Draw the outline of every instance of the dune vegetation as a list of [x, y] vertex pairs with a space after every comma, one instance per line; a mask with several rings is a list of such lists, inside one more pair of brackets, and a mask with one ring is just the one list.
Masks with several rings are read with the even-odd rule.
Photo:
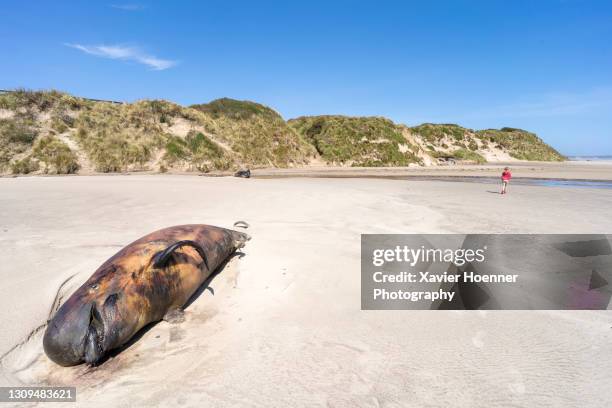
[[486, 152], [496, 151], [506, 153], [512, 158], [520, 160], [547, 161], [562, 161], [566, 158], [534, 134], [520, 129], [509, 128], [481, 130], [477, 131], [454, 124], [434, 124], [428, 123], [410, 128], [413, 135], [421, 139], [426, 147], [433, 155], [440, 154], [452, 157], [459, 160], [480, 163], [487, 162], [483, 155]]
[[520, 129], [505, 127], [500, 130], [494, 129], [481, 130], [476, 133], [479, 138], [494, 144], [498, 148], [508, 151], [512, 157], [520, 160], [539, 161], [562, 161], [566, 158], [553, 148], [542, 141], [536, 134]]
[[522, 160], [564, 160], [563, 156], [531, 132], [510, 128], [476, 131], [453, 124], [425, 124], [413, 127], [404, 126], [382, 117], [314, 116], [285, 120], [273, 109], [258, 103], [224, 98], [187, 107], [163, 100], [144, 100], [131, 103], [120, 103], [85, 99], [56, 91], [37, 91], [17, 90], [0, 94], [0, 173], [29, 174], [57, 174], [140, 171], [160, 172], [173, 171], [227, 171], [247, 167], [286, 167], [320, 163], [342, 166], [400, 166], [433, 164], [452, 158], [456, 161], [471, 163], [484, 163], [490, 152], [502, 152], [511, 158]]
[[407, 140], [398, 126], [386, 118], [376, 117], [317, 116], [311, 117], [301, 117], [288, 122], [294, 129], [313, 145], [322, 159], [331, 164], [367, 167], [388, 166], [406, 166], [412, 163], [420, 164], [420, 160], [415, 153], [416, 147]]
[[253, 166], [286, 167], [292, 164], [306, 164], [315, 153], [313, 147], [291, 128], [279, 114], [266, 106], [257, 103], [223, 98], [204, 104], [190, 106], [201, 114], [200, 119], [209, 133], [218, 135], [219, 139], [230, 149], [241, 163]]

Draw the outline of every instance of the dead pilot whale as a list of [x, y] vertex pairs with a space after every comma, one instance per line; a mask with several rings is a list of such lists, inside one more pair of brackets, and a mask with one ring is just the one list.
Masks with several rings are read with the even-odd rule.
[[180, 310], [205, 280], [239, 248], [243, 247], [250, 237], [244, 233], [213, 226], [196, 224], [170, 227], [149, 234], [126, 246], [100, 266], [95, 272], [57, 311], [48, 324], [43, 340], [44, 351], [51, 360], [62, 366], [72, 366], [83, 362], [94, 365], [112, 350], [122, 346], [147, 324], [163, 319], [167, 314]]

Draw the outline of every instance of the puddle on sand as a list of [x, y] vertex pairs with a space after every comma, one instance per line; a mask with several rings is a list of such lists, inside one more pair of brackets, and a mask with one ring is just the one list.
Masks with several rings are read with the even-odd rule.
[[[277, 175], [273, 176], [251, 176], [254, 178], [260, 178], [264, 179], [275, 178], [288, 178], [297, 177], [320, 178], [358, 178], [381, 179], [398, 180], [421, 181], [468, 182], [486, 184], [500, 184], [500, 179], [497, 177], [475, 176], [446, 176], [424, 175], [402, 176], [370, 175], [310, 175], [306, 176], [284, 175]], [[612, 180], [593, 180], [571, 179], [522, 178], [513, 178], [510, 182], [514, 185], [538, 186], [553, 187], [578, 188], [612, 189]]]

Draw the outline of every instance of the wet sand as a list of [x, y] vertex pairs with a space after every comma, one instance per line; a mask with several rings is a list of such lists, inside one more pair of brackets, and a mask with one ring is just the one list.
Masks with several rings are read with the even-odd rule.
[[[499, 196], [496, 186], [478, 183], [350, 178], [316, 178], [242, 179], [220, 177], [133, 175], [123, 176], [0, 178], [0, 277], [3, 283], [0, 287], [0, 385], [64, 384], [78, 386], [78, 406], [166, 406], [179, 403], [188, 406], [442, 406], [487, 407], [494, 405], [535, 406], [607, 406], [612, 402], [609, 384], [612, 379], [612, 315], [609, 311], [545, 312], [360, 311], [360, 233], [611, 233], [612, 190], [513, 185], [509, 195]], [[235, 257], [186, 311], [185, 323], [158, 323], [129, 348], [95, 369], [57, 367], [42, 354], [41, 334], [55, 298], [64, 299], [105, 260], [134, 239], [159, 228], [183, 223], [206, 223], [230, 228], [235, 220], [248, 220], [252, 237], [241, 258]], [[584, 178], [586, 170], [572, 173], [577, 178]]]
[[515, 178], [553, 179], [568, 180], [603, 180], [612, 181], [612, 161], [577, 161], [555, 162], [524, 162], [517, 161], [506, 163], [488, 163], [484, 165], [446, 165], [423, 167], [400, 167], [365, 168], [343, 167], [313, 166], [284, 169], [256, 169], [252, 171], [254, 177], [268, 178], [281, 177], [356, 177], [420, 179], [431, 178], [499, 177], [504, 167], [509, 166]]

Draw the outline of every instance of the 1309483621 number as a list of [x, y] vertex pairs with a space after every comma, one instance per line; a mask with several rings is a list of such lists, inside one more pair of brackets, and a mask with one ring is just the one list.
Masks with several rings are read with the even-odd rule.
[[76, 401], [76, 391], [75, 387], [0, 387], [0, 399], [4, 401]]

